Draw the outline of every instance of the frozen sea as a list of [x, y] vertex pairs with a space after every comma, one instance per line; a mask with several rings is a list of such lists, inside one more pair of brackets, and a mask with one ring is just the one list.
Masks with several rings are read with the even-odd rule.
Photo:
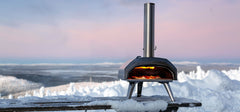
[[[118, 80], [117, 76], [118, 70], [122, 63], [98, 63], [94, 64], [0, 64], [0, 88], [1, 98], [8, 99], [12, 99], [14, 94], [18, 94], [17, 98], [21, 101], [27, 101], [37, 97], [39, 99], [49, 99], [59, 97], [70, 98], [70, 99], [76, 96], [81, 99], [87, 96], [94, 97], [106, 97], [125, 96], [127, 91], [128, 84], [126, 81]], [[194, 108], [180, 108], [179, 112], [227, 112], [231, 111], [235, 112], [240, 110], [240, 64], [222, 63], [201, 64], [190, 62], [174, 62], [178, 70], [178, 81], [170, 83], [175, 97], [181, 97], [193, 99], [202, 102], [202, 107]], [[168, 95], [161, 84], [153, 82], [144, 83], [143, 88], [143, 96], [161, 95], [166, 96]], [[118, 105], [124, 102], [110, 102], [112, 103]], [[131, 101], [130, 102], [133, 106], [136, 104]], [[136, 96], [136, 91], [132, 94]], [[8, 101], [3, 104], [8, 105]], [[3, 106], [0, 102], [0, 106]]]
[[[119, 80], [117, 76], [119, 67], [124, 63], [110, 63], [104, 62], [106, 63], [84, 64], [51, 64], [47, 63], [33, 64], [0, 64], [0, 86], [0, 90], [1, 96], [5, 96], [11, 94], [37, 88], [44, 86], [45, 87], [51, 87], [68, 84], [72, 82], [104, 82], [115, 81]], [[173, 62], [177, 68], [178, 73], [183, 71], [186, 73], [196, 70], [196, 66], [201, 66], [202, 69], [206, 71], [209, 70], [223, 70], [238, 69], [239, 65], [240, 64], [222, 63], [201, 64], [193, 62]], [[20, 84], [12, 83], [16, 79], [20, 79], [21, 83]], [[13, 88], [20, 86], [17, 90]]]

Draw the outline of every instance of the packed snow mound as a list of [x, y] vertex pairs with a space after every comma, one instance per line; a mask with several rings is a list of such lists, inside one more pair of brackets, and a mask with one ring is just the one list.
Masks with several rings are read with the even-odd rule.
[[153, 102], [138, 102], [134, 100], [130, 99], [131, 100], [119, 101], [96, 101], [89, 104], [90, 105], [101, 105], [105, 104], [107, 105], [111, 105], [112, 108], [118, 112], [147, 112], [145, 111], [152, 112], [158, 112], [160, 110], [166, 110], [168, 103], [165, 101], [161, 100], [157, 100]]
[[228, 71], [224, 70], [222, 72], [228, 76], [231, 80], [236, 80], [240, 81], [240, 66], [239, 69], [233, 70], [235, 69], [231, 70]]
[[[178, 73], [178, 81], [173, 81], [175, 82], [170, 83], [173, 93], [175, 97], [182, 97], [196, 100], [202, 102], [202, 107], [192, 108], [180, 108], [178, 112], [228, 112], [230, 111], [235, 112], [240, 110], [240, 78], [239, 80], [240, 74], [240, 68], [236, 70], [222, 71], [212, 70], [206, 71], [202, 70], [200, 66], [198, 66], [196, 71], [189, 72], [188, 74], [183, 72]], [[60, 91], [54, 91], [50, 90], [46, 91], [43, 87], [38, 91], [35, 91], [33, 95], [26, 94], [26, 96], [18, 97], [22, 99], [33, 97], [60, 97], [64, 96], [66, 97], [77, 96], [88, 97], [86, 96], [99, 97], [126, 96], [129, 82], [120, 80], [121, 81], [106, 82], [95, 84], [97, 83], [89, 83], [85, 86], [77, 86], [73, 83], [70, 84], [69, 87], [64, 90]], [[165, 89], [161, 84], [154, 82], [144, 82], [143, 87], [143, 95], [147, 96], [156, 95], [163, 95], [168, 96], [168, 95]], [[132, 95], [136, 95], [136, 88], [134, 94]]]
[[189, 74], [185, 74], [184, 71], [183, 71], [179, 73], [178, 74], [178, 81], [180, 82], [184, 82], [190, 79], [199, 80], [200, 80], [204, 79], [207, 75], [205, 71], [200, 68], [202, 67], [198, 66], [195, 68], [198, 70], [194, 71], [190, 71]]
[[0, 75], [0, 96], [3, 96], [8, 94], [9, 93], [15, 93], [28, 90], [33, 89], [35, 89], [41, 87], [41, 84], [36, 83], [29, 81], [21, 79], [15, 78], [17, 77], [8, 76], [4, 76]]
[[240, 76], [240, 67], [238, 70], [220, 71], [214, 70], [210, 70], [206, 72], [202, 70], [200, 66], [197, 66], [197, 72], [193, 71], [188, 74], [186, 74], [183, 72], [180, 73], [179, 78], [180, 82], [177, 82], [171, 83], [173, 92], [175, 96], [180, 97], [182, 96], [187, 98], [191, 98], [199, 101], [202, 102], [202, 108], [197, 108], [187, 109], [181, 108], [178, 110], [184, 112], [187, 111], [198, 111], [203, 112], [201, 111], [220, 112], [239, 111], [240, 109], [239, 105], [240, 103], [240, 80], [236, 78]]
[[[79, 84], [71, 83], [70, 83], [68, 87], [64, 90], [57, 91], [53, 89], [53, 90], [47, 88], [41, 87], [39, 90], [33, 91], [33, 94], [26, 93], [25, 96], [46, 97], [45, 96], [83, 96], [100, 97], [106, 97], [121, 96], [125, 96], [128, 86], [128, 82], [124, 81], [116, 81], [112, 82], [105, 82], [98, 84], [100, 83], [85, 82], [84, 86], [75, 86]], [[25, 97], [23, 96], [19, 96], [19, 98]], [[79, 85], [81, 85], [80, 83]]]
[[240, 90], [240, 82], [235, 80], [231, 80], [227, 75], [220, 71], [212, 70], [211, 70], [206, 73], [206, 77], [200, 81], [192, 80], [188, 80], [188, 83], [192, 85], [193, 86], [200, 88], [205, 88], [217, 91], [224, 91], [229, 90], [233, 91], [236, 90]]

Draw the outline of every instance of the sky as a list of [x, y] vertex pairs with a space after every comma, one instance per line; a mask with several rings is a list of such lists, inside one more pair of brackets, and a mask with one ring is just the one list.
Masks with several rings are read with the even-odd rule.
[[240, 62], [240, 54], [239, 50], [240, 46], [240, 1], [236, 0], [145, 0], [54, 0], [0, 0], [0, 62], [15, 61], [20, 59], [33, 61], [37, 59], [42, 60], [54, 61], [59, 60], [89, 60], [94, 61], [98, 60], [107, 61], [115, 60], [122, 61], [135, 58], [137, 56], [142, 56], [143, 52], [143, 8], [145, 2], [151, 2], [155, 3], [155, 45], [157, 48], [154, 56], [159, 57], [167, 58], [171, 60], [197, 61], [232, 62]]

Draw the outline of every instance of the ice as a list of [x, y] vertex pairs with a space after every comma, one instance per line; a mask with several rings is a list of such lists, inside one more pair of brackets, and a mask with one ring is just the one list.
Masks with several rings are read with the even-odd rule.
[[196, 79], [200, 80], [206, 77], [208, 75], [205, 73], [206, 72], [202, 70], [200, 66], [197, 66], [197, 69], [195, 73], [195, 71], [191, 71], [187, 76], [191, 79]]
[[223, 70], [222, 72], [227, 75], [230, 79], [235, 80], [236, 80], [240, 81], [240, 66], [239, 69], [226, 71], [227, 70]]
[[41, 84], [37, 83], [36, 83], [22, 79], [17, 79], [16, 77], [10, 76], [4, 76], [0, 75], [0, 93], [3, 97], [3, 95], [7, 95], [9, 93], [14, 93], [28, 90], [37, 88], [41, 87]]
[[49, 72], [54, 74], [65, 73], [75, 72], [76, 73], [83, 73], [87, 74], [91, 73], [102, 74], [117, 74], [117, 71], [112, 71], [114, 70], [110, 71], [98, 71], [84, 70], [43, 70], [43, 72]]
[[189, 74], [185, 74], [183, 71], [180, 76], [181, 83], [179, 82], [175, 82], [171, 84], [175, 96], [183, 96], [187, 98], [191, 98], [199, 101], [203, 103], [201, 108], [189, 108], [191, 109], [181, 108], [178, 110], [181, 112], [189, 112], [193, 111], [206, 112], [204, 111], [211, 112], [222, 112], [235, 111], [239, 111], [240, 109], [239, 105], [240, 103], [240, 94], [239, 96], [240, 88], [240, 81], [233, 78], [240, 75], [240, 69], [238, 70], [220, 71], [214, 70], [210, 70], [206, 72], [202, 70], [200, 66], [198, 66], [197, 71], [198, 72], [190, 72]]
[[[205, 71], [199, 66], [197, 66], [197, 70], [189, 72], [190, 73], [180, 72], [178, 74], [178, 81], [170, 83], [173, 93], [175, 97], [182, 97], [196, 100], [202, 102], [202, 107], [192, 108], [179, 108], [179, 112], [227, 112], [231, 111], [235, 112], [240, 110], [240, 77], [240, 66], [239, 69], [225, 71], [211, 70]], [[121, 80], [119, 81], [107, 82], [97, 83], [89, 82], [75, 83], [71, 83], [63, 87], [64, 86], [59, 86], [52, 88], [45, 88], [43, 87], [36, 91], [32, 94], [27, 93], [24, 95], [19, 97], [20, 100], [29, 101], [28, 99], [45, 98], [61, 98], [65, 97], [70, 99], [74, 96], [79, 96], [80, 98], [97, 97], [107, 97], [122, 96], [126, 96], [127, 93], [128, 83], [129, 82]], [[134, 103], [135, 107], [144, 105], [144, 108], [140, 108], [144, 111], [151, 108], [156, 107], [159, 109], [157, 104], [161, 104], [164, 108], [164, 103], [160, 101], [153, 102], [149, 103], [144, 102], [142, 103], [138, 103], [133, 100], [129, 100], [125, 102], [118, 101], [98, 102], [94, 103], [108, 103], [112, 105], [116, 110], [120, 110], [129, 106]], [[154, 82], [144, 82], [142, 91], [144, 96], [161, 95], [168, 95], [165, 89], [161, 84]], [[135, 88], [133, 95], [136, 95], [136, 90]]]
[[8, 97], [8, 99], [13, 99], [13, 96], [10, 94]]
[[173, 64], [186, 65], [195, 65], [200, 64], [198, 62], [188, 61], [176, 61], [172, 62]]
[[30, 64], [22, 64], [12, 63], [0, 64], [0, 66], [69, 66], [84, 65], [94, 65], [107, 66], [116, 65], [120, 65], [124, 63], [116, 63], [108, 62], [104, 62], [102, 63], [83, 63], [79, 64], [67, 63], [44, 63]]

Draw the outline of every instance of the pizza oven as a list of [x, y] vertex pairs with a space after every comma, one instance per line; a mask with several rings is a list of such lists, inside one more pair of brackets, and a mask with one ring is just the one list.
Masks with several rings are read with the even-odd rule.
[[128, 62], [123, 65], [122, 66], [119, 71], [119, 78], [123, 80], [126, 80], [130, 82], [142, 82], [140, 81], [149, 82], [170, 82], [173, 80], [177, 80], [177, 71], [174, 65], [169, 61], [167, 59], [161, 58], [149, 57], [151, 58], [145, 57], [141, 57], [139, 56], [135, 58], [135, 59]]
[[162, 58], [154, 57], [154, 52], [155, 48], [154, 43], [154, 12], [155, 4], [153, 3], [145, 3], [144, 6], [144, 40], [143, 57], [139, 56], [138, 56], [134, 59], [129, 61], [122, 65], [119, 71], [118, 77], [123, 80], [127, 80], [129, 82], [129, 86], [127, 96], [130, 99], [132, 95], [134, 88], [136, 84], [138, 85], [137, 92], [137, 97], [140, 97], [142, 92], [142, 88], [143, 82], [158, 82], [163, 84], [167, 91], [172, 102], [174, 99], [169, 83], [170, 82], [174, 81], [172, 80], [177, 80], [177, 70], [175, 66], [168, 60], [164, 58]]

